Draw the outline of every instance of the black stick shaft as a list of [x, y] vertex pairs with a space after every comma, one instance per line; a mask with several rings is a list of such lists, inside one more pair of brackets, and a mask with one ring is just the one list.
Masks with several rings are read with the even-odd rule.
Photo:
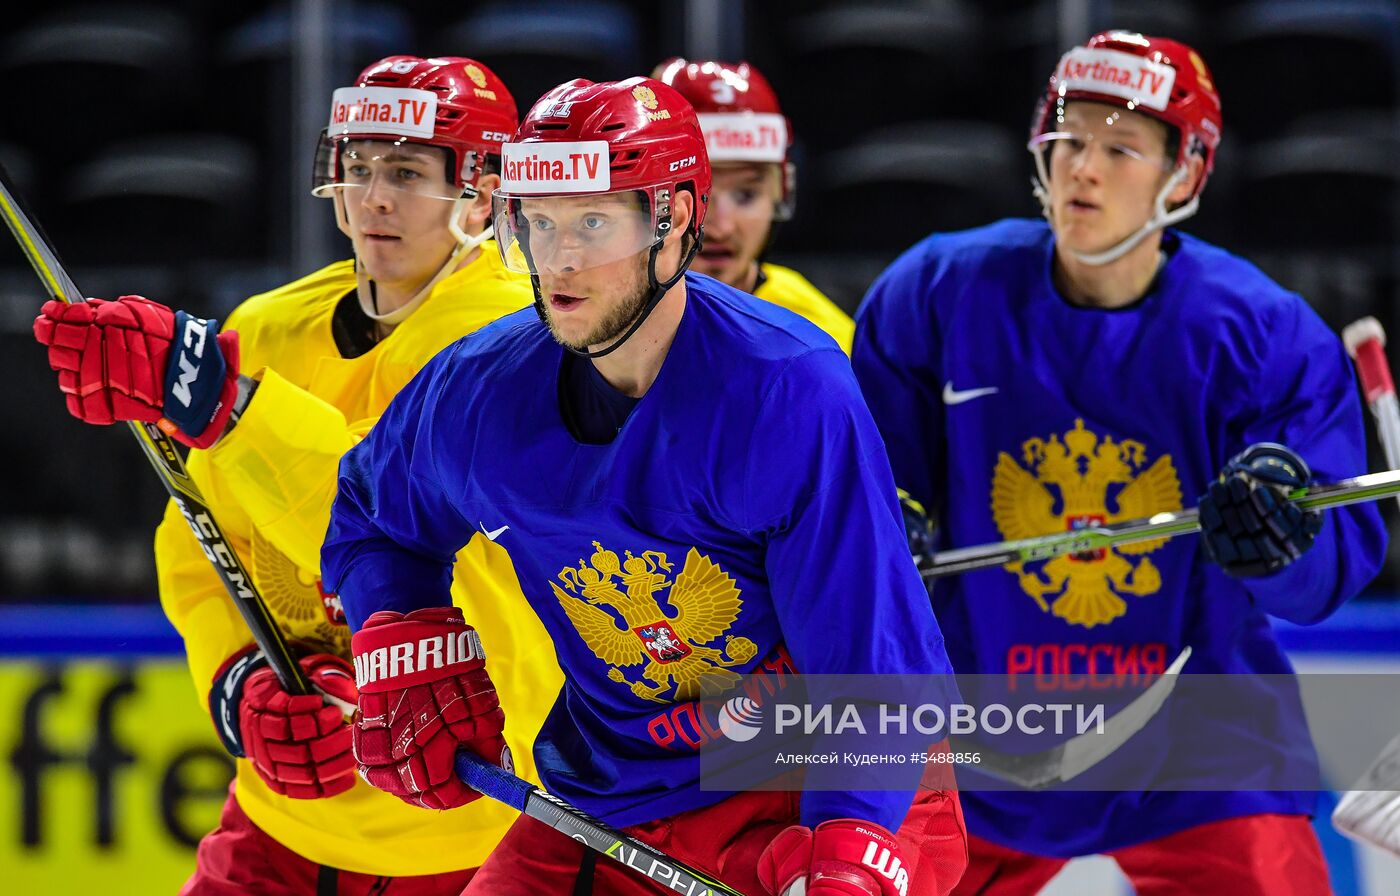
[[690, 896], [745, 896], [737, 891], [592, 817], [567, 803], [463, 749], [457, 756], [455, 769], [464, 782], [482, 794], [510, 806], [575, 840], [592, 850], [613, 859], [671, 891]]
[[[294, 694], [307, 694], [312, 692], [265, 603], [231, 545], [226, 540], [172, 441], [157, 425], [130, 421], [129, 427], [224, 584], [285, 691]], [[70, 303], [86, 301], [66, 271], [40, 227], [26, 211], [7, 171], [0, 165], [0, 212], [13, 236], [51, 298]]]
[[[1200, 525], [1196, 509], [1160, 513], [1149, 517], [1024, 539], [966, 547], [935, 553], [920, 571], [926, 580], [1014, 563], [1048, 559], [1055, 556], [1180, 535], [1199, 531]], [[1321, 509], [1378, 500], [1400, 494], [1400, 470], [1387, 470], [1330, 483], [1318, 484], [1294, 490], [1287, 498], [1303, 509]]]

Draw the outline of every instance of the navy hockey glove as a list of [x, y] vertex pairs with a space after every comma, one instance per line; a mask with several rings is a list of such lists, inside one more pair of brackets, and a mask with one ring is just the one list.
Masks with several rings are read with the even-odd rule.
[[1311, 472], [1301, 457], [1281, 444], [1266, 442], [1253, 444], [1226, 463], [1219, 477], [1197, 501], [1206, 551], [1228, 574], [1238, 577], [1264, 576], [1278, 571], [1297, 559], [1311, 547], [1322, 525], [1321, 510], [1303, 510], [1285, 499], [1288, 493], [1311, 482]]
[[907, 540], [910, 551], [916, 563], [920, 568], [931, 559], [934, 553], [935, 530], [922, 504], [902, 488], [897, 490]]

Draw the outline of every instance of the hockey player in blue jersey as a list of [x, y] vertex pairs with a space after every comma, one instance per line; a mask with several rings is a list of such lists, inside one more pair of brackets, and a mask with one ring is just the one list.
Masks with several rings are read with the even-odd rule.
[[[1034, 119], [1030, 141], [1046, 221], [1007, 220], [966, 232], [933, 235], [902, 255], [873, 286], [858, 313], [854, 368], [890, 452], [896, 480], [935, 513], [943, 548], [1037, 535], [1199, 505], [1204, 533], [967, 574], [938, 582], [933, 601], [958, 673], [1024, 673], [1069, 681], [1104, 672], [1160, 673], [1184, 647], [1193, 648], [1186, 673], [1286, 673], [1292, 670], [1271, 631], [1269, 615], [1304, 624], [1321, 620], [1368, 583], [1381, 564], [1387, 537], [1373, 505], [1304, 513], [1280, 498], [1291, 487], [1365, 472], [1363, 420], [1343, 346], [1303, 301], [1239, 258], [1168, 227], [1195, 212], [1221, 136], [1220, 97], [1199, 54], [1174, 40], [1108, 31], [1062, 57]], [[1070, 857], [1107, 852], [1144, 894], [1321, 894], [1329, 891], [1326, 867], [1308, 820], [1316, 794], [1303, 792], [992, 792], [985, 777], [959, 772], [973, 855], [958, 893], [1034, 894]], [[1210, 757], [1257, 756], [1259, 769], [1311, 745], [1251, 741], [1246, 718], [1217, 718], [1172, 728], [1161, 740], [1130, 739], [1104, 766], [1154, 763], [1164, 748]], [[1301, 729], [1285, 707], [1261, 702], [1256, 717]]]
[[[509, 551], [525, 594], [553, 637], [566, 684], [534, 747], [544, 785], [565, 799], [744, 892], [924, 896], [950, 892], [966, 861], [965, 837], [956, 794], [947, 790], [725, 794], [700, 790], [698, 748], [713, 732], [695, 724], [697, 698], [721, 693], [747, 674], [950, 672], [941, 636], [907, 547], [887, 456], [842, 350], [814, 324], [687, 269], [698, 247], [711, 180], [704, 140], [693, 110], [675, 90], [649, 78], [612, 83], [568, 82], [540, 98], [503, 154], [496, 231], [505, 263], [533, 277], [537, 308], [506, 317], [441, 353], [400, 393], [371, 434], [345, 457], [323, 558], [325, 580], [341, 597], [352, 629], [360, 696], [354, 750], [368, 781], [417, 805], [447, 808], [476, 798], [453, 774], [452, 756], [462, 746], [501, 760], [503, 720], [481, 648], [508, 662], [510, 645], [481, 644], [448, 598], [448, 570], [456, 550], [479, 532]], [[596, 865], [580, 845], [522, 817], [472, 881], [468, 894], [657, 893], [660, 889], [609, 860]]]

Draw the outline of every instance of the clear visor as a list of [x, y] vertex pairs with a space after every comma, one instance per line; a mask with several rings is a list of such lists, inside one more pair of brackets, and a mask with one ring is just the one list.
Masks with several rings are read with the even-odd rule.
[[493, 196], [494, 233], [504, 262], [511, 271], [541, 275], [572, 273], [603, 266], [643, 253], [662, 239], [664, 226], [658, 226], [655, 207], [644, 190], [631, 190], [607, 193], [560, 196], [522, 196], [497, 193]]
[[453, 201], [461, 197], [464, 191], [447, 178], [449, 154], [446, 149], [402, 140], [391, 141], [342, 138], [331, 139], [323, 132], [317, 151], [314, 167], [312, 193], [319, 197], [330, 197], [339, 189], [362, 196], [364, 191], [374, 189], [389, 190], [423, 197]]
[[758, 221], [785, 220], [791, 215], [790, 203], [785, 202], [784, 165], [751, 163], [742, 165], [715, 166], [713, 182], [710, 195], [708, 216], [727, 216], [737, 219]]
[[1047, 163], [1064, 155], [1072, 160], [1098, 150], [1102, 151], [1111, 163], [1119, 163], [1131, 165], [1145, 165], [1161, 171], [1170, 171], [1174, 160], [1168, 159], [1160, 146], [1149, 146], [1148, 141], [1133, 137], [1121, 138], [1117, 135], [1100, 136], [1089, 131], [1059, 130], [1041, 134], [1030, 141], [1027, 147], [1033, 151], [1048, 150]]

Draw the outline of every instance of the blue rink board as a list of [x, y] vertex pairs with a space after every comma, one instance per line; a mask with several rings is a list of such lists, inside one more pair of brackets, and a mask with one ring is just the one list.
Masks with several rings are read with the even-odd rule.
[[183, 654], [183, 642], [158, 605], [153, 603], [140, 605], [103, 603], [83, 604], [62, 603], [53, 605], [31, 604], [0, 606], [0, 657], [21, 658], [46, 658], [176, 656]]

